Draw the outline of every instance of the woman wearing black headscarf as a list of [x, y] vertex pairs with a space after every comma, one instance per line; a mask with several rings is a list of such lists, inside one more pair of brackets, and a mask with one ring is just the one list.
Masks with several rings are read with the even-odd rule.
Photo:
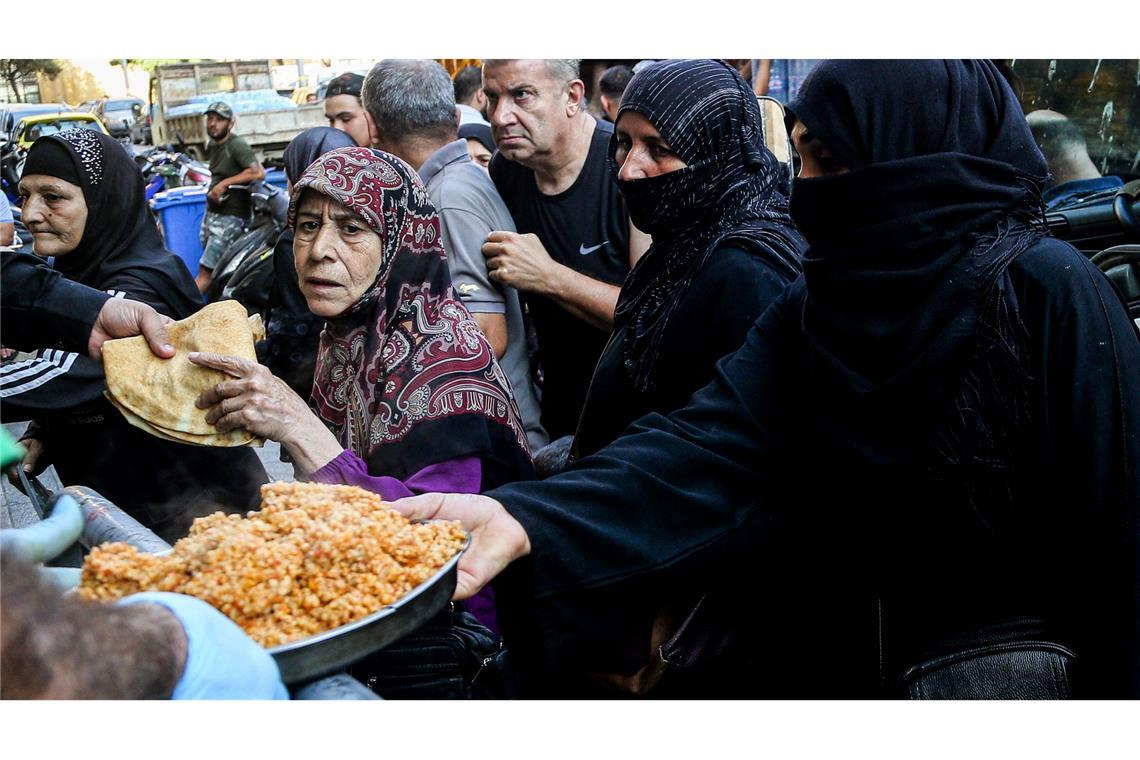
[[[5, 420], [36, 418], [25, 437], [30, 454], [24, 465], [35, 473], [53, 463], [62, 482], [92, 487], [169, 541], [185, 535], [193, 518], [219, 510], [241, 512], [257, 505], [259, 486], [268, 479], [253, 450], [225, 451], [159, 440], [128, 424], [103, 397], [105, 384], [100, 365], [87, 357], [44, 348], [35, 359], [5, 366], [1, 395]], [[180, 260], [166, 249], [146, 205], [142, 176], [122, 147], [113, 139], [91, 130], [71, 130], [37, 140], [29, 152], [20, 185], [25, 222], [34, 236], [36, 254], [54, 258], [54, 268], [75, 282], [143, 302], [175, 320], [187, 317], [202, 305], [192, 279]]]
[[[745, 607], [755, 587], [790, 590], [784, 605], [766, 608], [769, 668], [756, 694], [827, 697], [1137, 697], [1137, 528], [1140, 522], [1140, 350], [1135, 327], [1109, 283], [1079, 251], [1045, 234], [1040, 197], [1046, 170], [1013, 94], [992, 65], [983, 61], [831, 61], [813, 71], [790, 108], [805, 170], [793, 187], [791, 213], [810, 244], [803, 274], [757, 322], [741, 349], [719, 365], [713, 381], [670, 417], [649, 414], [607, 448], [545, 482], [504, 486], [484, 497], [424, 496], [395, 505], [414, 517], [462, 517], [475, 536], [460, 598], [514, 559], [511, 595], [499, 584], [501, 614], [521, 608], [544, 622], [537, 656], [563, 666], [609, 658], [621, 667], [618, 623], [589, 614], [603, 600], [629, 602], [695, 576], [738, 590]], [[738, 576], [721, 572], [729, 560], [748, 556], [781, 558], [780, 572]]]
[[804, 242], [788, 215], [786, 197], [778, 190], [780, 164], [762, 143], [761, 116], [756, 100], [739, 74], [723, 61], [679, 60], [655, 63], [636, 75], [623, 95], [611, 141], [611, 167], [635, 227], [651, 235], [654, 241], [624, 281], [616, 308], [614, 332], [596, 367], [575, 437], [572, 458], [591, 454], [618, 437], [631, 422], [652, 411], [666, 414], [684, 405], [692, 394], [712, 378], [715, 361], [738, 348], [755, 319], [798, 274]]
[[[292, 228], [287, 226], [278, 239], [273, 252], [274, 283], [270, 298], [270, 309], [266, 324], [266, 341], [258, 346], [258, 356], [274, 375], [281, 378], [301, 397], [307, 398], [311, 392], [319, 338], [325, 320], [311, 313], [298, 285], [293, 249], [294, 234]], [[297, 182], [311, 164], [327, 152], [344, 147], [352, 147], [357, 144], [345, 132], [329, 127], [316, 127], [304, 131], [291, 140], [283, 155], [286, 176], [290, 186]]]
[[[622, 98], [611, 143], [611, 166], [634, 225], [652, 236], [653, 242], [623, 283], [616, 309], [614, 331], [596, 366], [570, 453], [570, 460], [594, 453], [617, 438], [635, 420], [653, 411], [665, 415], [683, 406], [693, 393], [711, 380], [717, 360], [739, 348], [755, 320], [799, 273], [801, 254], [806, 245], [788, 216], [787, 199], [778, 188], [781, 166], [762, 141], [761, 116], [756, 99], [736, 70], [720, 60], [676, 60], [657, 62], [635, 75]], [[738, 679], [740, 662], [710, 653], [738, 639], [735, 626], [725, 619], [738, 613], [738, 600], [703, 593], [705, 589], [677, 590], [655, 616], [655, 624], [632, 627], [626, 634], [631, 662], [639, 651], [647, 666], [636, 679], [603, 679], [608, 685], [632, 692], [695, 696], [725, 687], [725, 678], [714, 676], [715, 666], [730, 663], [732, 682]], [[661, 658], [687, 666], [672, 668], [667, 681]], [[716, 635], [715, 647], [693, 640]], [[552, 675], [540, 679], [553, 687]]]

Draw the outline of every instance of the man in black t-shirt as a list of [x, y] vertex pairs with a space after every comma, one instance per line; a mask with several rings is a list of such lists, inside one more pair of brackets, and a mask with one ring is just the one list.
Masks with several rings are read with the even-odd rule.
[[543, 369], [542, 423], [552, 438], [573, 434], [595, 364], [613, 327], [613, 313], [621, 283], [631, 267], [648, 246], [649, 238], [632, 227], [615, 181], [606, 164], [612, 126], [589, 115], [584, 108], [584, 83], [578, 77], [578, 60], [487, 60], [483, 66], [483, 84], [488, 102], [488, 113], [498, 150], [491, 162], [490, 174], [515, 221], [518, 232], [492, 231], [483, 247], [490, 277], [522, 292], [538, 336], [540, 362]]

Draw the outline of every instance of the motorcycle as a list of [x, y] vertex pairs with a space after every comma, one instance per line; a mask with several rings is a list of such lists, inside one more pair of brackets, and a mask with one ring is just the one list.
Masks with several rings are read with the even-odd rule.
[[16, 143], [0, 138], [0, 187], [8, 198], [11, 205], [16, 206], [18, 201], [18, 185], [27, 151], [21, 150]]
[[211, 176], [207, 164], [194, 160], [184, 153], [175, 151], [168, 145], [164, 147], [156, 147], [135, 155], [135, 160], [138, 165], [146, 183], [146, 197], [148, 201], [159, 192], [177, 187], [192, 186], [208, 186]]
[[205, 293], [207, 302], [232, 298], [242, 303], [250, 314], [265, 312], [268, 306], [269, 292], [273, 279], [272, 255], [277, 239], [285, 228], [288, 208], [288, 197], [283, 190], [267, 183], [257, 183], [253, 185], [232, 185], [226, 190], [250, 193], [251, 218], [244, 233], [222, 254], [214, 270], [211, 282]]
[[1134, 180], [1119, 188], [1098, 191], [1073, 198], [1046, 211], [1046, 220], [1051, 234], [1068, 242], [1090, 258], [1114, 285], [1123, 297], [1131, 316], [1140, 326], [1140, 180]]

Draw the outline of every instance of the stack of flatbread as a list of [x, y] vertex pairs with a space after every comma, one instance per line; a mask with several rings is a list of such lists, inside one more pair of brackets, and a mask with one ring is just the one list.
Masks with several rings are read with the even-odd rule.
[[120, 411], [128, 422], [160, 438], [199, 445], [224, 447], [264, 445], [264, 440], [241, 428], [222, 433], [206, 420], [206, 410], [197, 408], [195, 402], [202, 393], [228, 377], [225, 373], [189, 363], [188, 354], [195, 351], [232, 355], [256, 361], [254, 342], [265, 336], [260, 316], [247, 317], [246, 310], [238, 301], [228, 300], [208, 305], [190, 317], [168, 325], [167, 330], [177, 355], [170, 359], [155, 357], [142, 336], [106, 341], [102, 348], [107, 397]]

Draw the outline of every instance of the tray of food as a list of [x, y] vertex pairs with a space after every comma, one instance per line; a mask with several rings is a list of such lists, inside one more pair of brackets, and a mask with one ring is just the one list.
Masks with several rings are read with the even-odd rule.
[[244, 517], [219, 513], [195, 520], [191, 532], [163, 556], [147, 554], [125, 544], [105, 544], [94, 548], [85, 561], [78, 593], [85, 598], [110, 600], [141, 591], [171, 591], [200, 597], [227, 615], [276, 659], [284, 681], [292, 686], [330, 674], [406, 635], [447, 606], [455, 589], [458, 561], [470, 541], [457, 522], [412, 523], [385, 505], [379, 496], [355, 487], [300, 483], [272, 483], [262, 487], [262, 509]]

